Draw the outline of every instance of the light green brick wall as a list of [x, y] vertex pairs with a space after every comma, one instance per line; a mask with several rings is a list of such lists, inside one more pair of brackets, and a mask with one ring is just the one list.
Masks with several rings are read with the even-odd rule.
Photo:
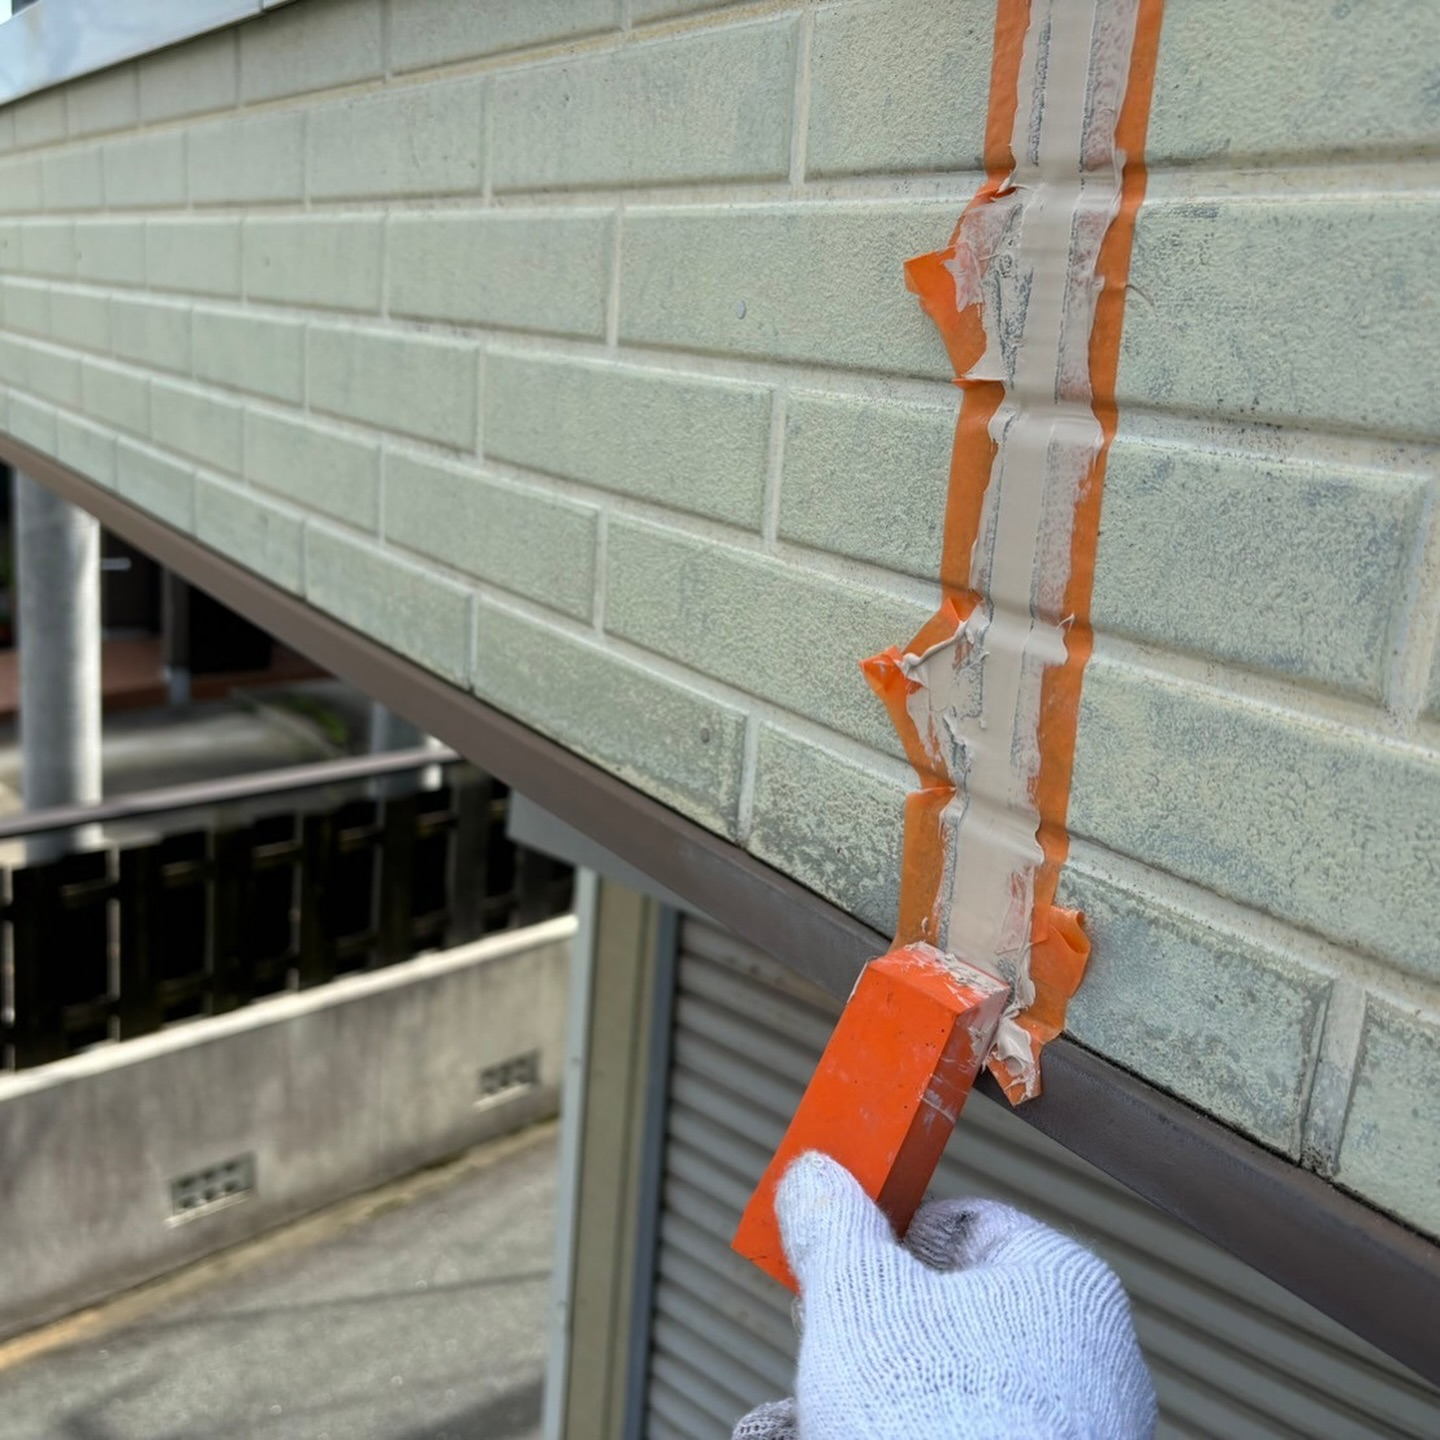
[[[910, 633], [932, 608], [956, 401], [940, 341], [901, 282], [902, 260], [942, 244], [979, 180], [994, 0], [843, 0], [722, 6], [685, 0], [301, 0], [275, 14], [0, 109], [0, 381], [8, 430], [753, 850], [884, 931], [893, 923], [906, 766], [855, 662]], [[1432, 1233], [1440, 1233], [1433, 1142], [1440, 1123], [1440, 545], [1434, 477], [1440, 228], [1431, 157], [1440, 140], [1440, 8], [1421, 0], [1317, 8], [1303, 0], [1168, 0], [1155, 86], [1149, 198], [1139, 218], [1096, 584], [1098, 642], [1082, 709], [1065, 892], [1091, 914], [1096, 958], [1071, 1026], [1083, 1042]]]

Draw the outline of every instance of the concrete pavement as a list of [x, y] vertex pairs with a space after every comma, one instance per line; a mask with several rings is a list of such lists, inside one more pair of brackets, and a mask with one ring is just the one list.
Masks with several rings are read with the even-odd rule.
[[0, 1440], [191, 1440], [195, 1437], [248, 1437], [270, 1440], [538, 1440], [554, 1220], [555, 1127], [546, 1125], [342, 1206], [83, 1315], [0, 1347]]

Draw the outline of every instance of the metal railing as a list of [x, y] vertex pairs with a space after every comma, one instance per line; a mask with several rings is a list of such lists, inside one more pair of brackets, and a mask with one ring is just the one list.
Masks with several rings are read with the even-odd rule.
[[548, 857], [513, 845], [505, 834], [509, 789], [448, 751], [415, 749], [155, 790], [88, 806], [60, 807], [0, 821], [0, 839], [181, 814], [188, 810], [257, 802], [443, 766], [447, 781], [437, 789], [343, 799], [303, 813], [294, 807], [179, 829], [135, 843], [83, 849], [52, 861], [0, 871], [4, 894], [0, 909], [0, 1069], [39, 1065], [104, 1041], [132, 1038], [192, 1016], [222, 1013], [269, 994], [310, 986], [566, 912], [570, 905], [571, 871]]

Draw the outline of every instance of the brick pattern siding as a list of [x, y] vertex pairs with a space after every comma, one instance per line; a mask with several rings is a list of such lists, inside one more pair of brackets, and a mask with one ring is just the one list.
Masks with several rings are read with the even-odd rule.
[[[978, 0], [712, 5], [673, 0], [303, 0], [258, 20], [0, 109], [0, 376], [9, 431], [574, 748], [885, 929], [893, 923], [905, 765], [855, 662], [910, 633], [932, 610], [956, 396], [939, 339], [901, 283], [901, 261], [942, 244], [978, 181], [994, 8]], [[1064, 896], [1091, 913], [1097, 958], [1071, 1014], [1078, 1039], [1434, 1234], [1440, 1226], [1440, 555], [1434, 479], [1440, 214], [1433, 183], [1440, 99], [1426, 60], [1440, 48], [1440, 8], [1421, 0], [1319, 9], [1301, 0], [1170, 0], [1162, 33], [1147, 202], [1138, 222], [1094, 604], [1100, 640], [1085, 685]]]

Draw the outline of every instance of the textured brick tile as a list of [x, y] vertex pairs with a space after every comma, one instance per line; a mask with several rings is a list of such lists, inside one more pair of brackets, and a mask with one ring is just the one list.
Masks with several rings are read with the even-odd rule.
[[41, 156], [42, 183], [45, 210], [52, 211], [100, 210], [104, 203], [102, 157], [98, 148], [81, 147]]
[[245, 474], [254, 483], [307, 509], [318, 510], [359, 529], [377, 529], [380, 456], [378, 441], [365, 442], [318, 425], [303, 416], [290, 421], [264, 412], [250, 411], [245, 420]]
[[589, 619], [593, 601], [597, 512], [591, 508], [518, 487], [497, 483], [473, 470], [437, 465], [391, 452], [386, 458], [384, 532], [387, 540], [575, 617]]
[[294, 513], [255, 494], [203, 475], [197, 477], [195, 495], [195, 532], [198, 539], [292, 593], [300, 591], [302, 582], [302, 520]]
[[81, 394], [81, 363], [79, 358], [65, 351], [43, 346], [33, 345], [28, 347], [25, 360], [27, 388], [42, 398], [72, 409], [78, 408]]
[[73, 137], [100, 134], [134, 127], [139, 121], [138, 90], [135, 65], [127, 64], [108, 69], [64, 86], [68, 134]]
[[214, 468], [233, 474], [240, 474], [242, 451], [242, 412], [239, 406], [219, 399], [199, 389], [158, 380], [151, 387], [151, 435], [157, 443]]
[[390, 61], [398, 72], [475, 58], [554, 40], [565, 39], [617, 26], [619, 19], [617, 0], [528, 0], [524, 5], [479, 3], [456, 6], [448, 0], [392, 0], [390, 23]]
[[313, 91], [379, 77], [383, 71], [382, 9], [380, 0], [308, 0], [303, 4], [268, 10], [262, 17], [239, 27], [241, 100], [246, 103]]
[[1378, 698], [1387, 669], [1391, 617], [1404, 596], [1408, 552], [1414, 543], [1423, 497], [1422, 480], [1411, 475], [1122, 440], [1112, 448], [1107, 471], [1093, 613], [1097, 627], [1286, 674]]
[[1084, 1044], [1289, 1156], [1296, 1157], [1312, 1064], [1325, 1014], [1329, 981], [1306, 969], [1300, 958], [1236, 932], [1218, 928], [1139, 891], [1103, 879], [1078, 860], [1066, 868], [1061, 900], [1084, 911], [1094, 948], [1084, 984], [1069, 1007], [1068, 1029]]
[[306, 556], [306, 595], [312, 604], [453, 682], [464, 683], [468, 673], [469, 595], [462, 587], [364, 543], [314, 523], [308, 530]]
[[647, 21], [672, 17], [704, 10], [715, 9], [727, 3], [741, 3], [741, 0], [631, 0], [630, 10], [633, 22], [638, 24]]
[[239, 220], [153, 220], [147, 223], [145, 239], [147, 277], [151, 288], [223, 297], [239, 296], [241, 276], [241, 233]]
[[790, 18], [724, 29], [523, 69], [496, 77], [493, 93], [493, 185], [500, 190], [780, 177], [788, 174], [795, 60], [796, 21]]
[[12, 394], [9, 399], [8, 412], [8, 431], [14, 438], [47, 454], [54, 454], [56, 450], [56, 412], [52, 406], [35, 401], [21, 394]]
[[927, 578], [937, 575], [956, 417], [955, 403], [928, 405], [813, 394], [791, 394], [787, 403], [779, 534], [801, 544], [854, 557]]
[[144, 227], [140, 221], [82, 220], [75, 223], [76, 278], [93, 283], [137, 286], [145, 284]]
[[1434, 84], [1433, 56], [1440, 51], [1440, 8], [1410, 0], [1376, 0], [1362, 7], [1340, 4], [1317, 8], [1302, 0], [1277, 0], [1260, 8], [1244, 0], [1215, 0], [1205, 5], [1172, 6], [1165, 14], [1146, 149], [1151, 162], [1213, 160], [1239, 162], [1256, 157], [1326, 154], [1347, 156], [1433, 145], [1440, 136], [1440, 104]]
[[481, 601], [479, 605], [474, 675], [476, 693], [685, 814], [723, 833], [733, 833], [739, 792], [744, 723], [742, 714], [693, 687], [677, 685], [605, 650]]
[[609, 280], [612, 221], [607, 213], [588, 211], [541, 212], [513, 211], [478, 214], [436, 214], [395, 217], [390, 230], [390, 306], [394, 315], [597, 337], [604, 335]]
[[1086, 672], [1070, 811], [1071, 829], [1107, 846], [1422, 975], [1440, 976], [1434, 936], [1440, 928], [1440, 849], [1435, 828], [1440, 809], [1440, 758], [1381, 746], [1368, 738], [1189, 686], [1160, 682], [1097, 653]]
[[486, 362], [484, 440], [487, 454], [527, 467], [753, 528], [759, 526], [767, 460], [770, 396], [764, 387], [671, 376], [656, 370], [491, 352]]
[[878, 3], [832, 7], [816, 13], [810, 72], [810, 121], [806, 170], [817, 173], [983, 170], [983, 152], [994, 30], [994, 0], [884, 0]]
[[28, 348], [23, 341], [0, 330], [0, 383], [22, 389], [27, 385], [27, 354]]
[[48, 337], [50, 332], [50, 307], [51, 287], [39, 281], [6, 280], [0, 288], [0, 296], [3, 300], [3, 324], [7, 331], [42, 338]]
[[249, 299], [338, 309], [379, 312], [383, 272], [382, 252], [383, 232], [380, 218], [337, 219], [309, 217], [248, 219], [244, 224], [243, 261], [245, 292]]
[[40, 211], [43, 207], [42, 180], [42, 167], [39, 157], [23, 156], [0, 163], [0, 213], [16, 213]]
[[308, 138], [308, 160], [311, 194], [315, 199], [456, 194], [480, 190], [482, 165], [481, 80], [467, 79], [459, 82], [410, 86], [355, 100], [321, 106], [310, 114]]
[[[949, 201], [890, 204], [837, 204], [797, 206], [698, 206], [631, 210], [626, 216], [620, 310], [621, 339], [687, 349], [910, 373], [948, 379], [953, 373], [933, 325], [904, 287], [902, 265], [908, 257], [946, 244], [961, 206]], [[837, 297], [843, 297], [844, 314], [858, 323], [837, 323]]]
[[13, 114], [15, 143], [20, 149], [54, 144], [64, 138], [66, 127], [65, 104], [65, 88], [56, 86], [16, 102]]
[[187, 160], [190, 196], [195, 205], [280, 202], [300, 200], [304, 194], [304, 117], [291, 111], [240, 118], [234, 117], [191, 127], [187, 133]]
[[150, 421], [149, 395], [150, 381], [145, 375], [123, 367], [87, 360], [82, 367], [82, 386], [83, 408], [87, 415], [111, 426], [142, 437], [149, 435]]
[[238, 32], [232, 27], [144, 57], [139, 63], [139, 95], [142, 118], [147, 122], [168, 120], [232, 108], [238, 100]]
[[117, 443], [117, 488], [122, 496], [171, 525], [187, 532], [193, 527], [194, 474], [190, 467], [122, 439]]
[[1395, 434], [1440, 435], [1440, 414], [1428, 374], [1434, 333], [1429, 299], [1440, 254], [1440, 208], [1431, 200], [1400, 195], [1329, 199], [1153, 203], [1141, 209], [1129, 283], [1150, 302], [1127, 307], [1119, 379], [1119, 401], [1261, 420], [1297, 419]]
[[115, 486], [115, 438], [100, 427], [61, 413], [57, 419], [57, 456], [60, 461], [96, 483], [109, 488]]
[[21, 269], [28, 275], [67, 279], [74, 277], [76, 265], [76, 252], [73, 223], [67, 221], [34, 221], [20, 225], [21, 257]]
[[899, 765], [863, 767], [799, 736], [766, 725], [760, 732], [755, 783], [753, 828], [748, 847], [752, 852], [884, 933], [892, 933], [897, 919], [897, 887], [900, 874], [904, 795], [910, 784], [899, 775]]
[[326, 412], [465, 450], [474, 446], [478, 400], [478, 359], [474, 345], [404, 334], [383, 334], [332, 327], [312, 326], [309, 333], [309, 384], [311, 405]]
[[1434, 1018], [1372, 1000], [1368, 1005], [1357, 1072], [1335, 1178], [1339, 1184], [1359, 1191], [1373, 1202], [1433, 1236], [1440, 1236], [1440, 1190], [1435, 1181], [1440, 1172], [1440, 1028]]
[[607, 542], [606, 629], [638, 644], [887, 751], [898, 754], [898, 744], [885, 713], [864, 682], [858, 663], [861, 658], [913, 634], [930, 613], [882, 593], [807, 573], [797, 567], [667, 529], [612, 521]]
[[191, 355], [189, 307], [185, 305], [115, 296], [111, 305], [112, 342], [116, 356], [161, 369], [184, 373], [189, 371]]
[[109, 297], [92, 291], [55, 287], [50, 295], [50, 321], [51, 333], [55, 342], [76, 348], [104, 352], [110, 349]]
[[182, 206], [187, 198], [183, 132], [168, 130], [108, 141], [103, 150], [106, 201], [110, 207], [126, 209]]
[[297, 404], [303, 399], [305, 364], [303, 323], [240, 311], [223, 311], [197, 307], [193, 316], [193, 361], [196, 378]]

